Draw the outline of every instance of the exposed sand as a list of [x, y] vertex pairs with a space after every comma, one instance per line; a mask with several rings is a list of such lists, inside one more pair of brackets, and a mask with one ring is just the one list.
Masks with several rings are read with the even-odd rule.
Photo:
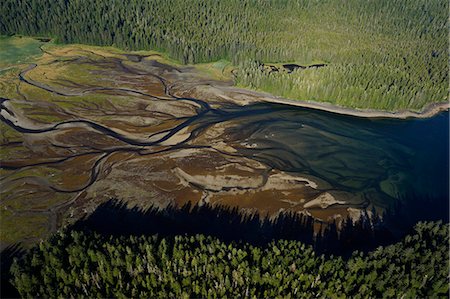
[[326, 192], [322, 194], [321, 194], [316, 198], [304, 204], [304, 208], [320, 207], [320, 208], [324, 209], [332, 205], [337, 204], [346, 204], [346, 202], [344, 201], [339, 201], [334, 198], [334, 196], [327, 192]]
[[185, 128], [184, 128], [172, 136], [167, 139], [167, 140], [160, 142], [160, 145], [167, 146], [172, 146], [180, 143], [188, 139], [189, 138], [191, 133], [187, 131], [190, 129], [187, 127]]

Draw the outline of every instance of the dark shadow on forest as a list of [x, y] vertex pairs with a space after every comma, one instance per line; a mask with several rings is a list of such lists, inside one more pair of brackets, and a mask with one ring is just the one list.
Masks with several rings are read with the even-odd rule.
[[318, 64], [313, 64], [306, 66], [304, 66], [296, 64], [284, 64], [282, 65], [284, 69], [288, 71], [288, 73], [292, 72], [298, 69], [318, 68], [326, 66], [326, 64], [324, 63], [320, 63]]
[[20, 258], [25, 254], [25, 250], [23, 248], [20, 244], [15, 244], [5, 248], [5, 249], [1, 251], [0, 256], [0, 260], [1, 264], [0, 269], [1, 271], [0, 298], [20, 298], [20, 295], [15, 287], [11, 284], [10, 279], [12, 278], [10, 272], [10, 268], [15, 257], [16, 258]]
[[279, 66], [268, 64], [267, 64], [257, 61], [255, 61], [259, 66], [262, 71], [267, 71], [270, 73], [285, 71], [285, 72], [290, 73], [297, 70], [302, 70], [306, 69], [315, 68], [315, 69], [327, 66], [327, 64], [325, 63], [320, 63], [308, 65], [306, 66], [293, 63], [283, 64], [281, 65], [283, 66]]
[[72, 228], [78, 230], [89, 230], [108, 235], [150, 235], [157, 234], [161, 237], [180, 235], [189, 235], [202, 234], [216, 237], [224, 241], [246, 242], [254, 245], [263, 246], [274, 240], [282, 239], [299, 241], [313, 246], [316, 252], [335, 255], [348, 256], [355, 250], [366, 252], [378, 247], [394, 243], [406, 235], [418, 221], [442, 220], [448, 223], [448, 198], [409, 195], [384, 214], [370, 217], [367, 211], [363, 213], [360, 219], [354, 222], [349, 219], [344, 220], [340, 226], [336, 223], [325, 224], [318, 230], [312, 217], [302, 214], [289, 212], [283, 213], [274, 218], [262, 217], [257, 214], [242, 213], [238, 208], [232, 208], [224, 206], [214, 206], [206, 204], [201, 206], [188, 204], [181, 207], [170, 206], [164, 209], [151, 208], [144, 210], [136, 207], [128, 209], [124, 202], [117, 200], [111, 200], [102, 204], [90, 215], [74, 224]]

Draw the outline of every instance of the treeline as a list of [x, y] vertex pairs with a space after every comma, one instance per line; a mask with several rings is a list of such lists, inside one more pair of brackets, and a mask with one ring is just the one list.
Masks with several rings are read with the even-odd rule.
[[[209, 0], [186, 1], [182, 0], [133, 0], [129, 1], [109, 0], [92, 1], [62, 0], [5, 0], [0, 2], [0, 34], [21, 34], [57, 37], [59, 41], [66, 43], [83, 43], [99, 45], [114, 45], [127, 49], [153, 49], [165, 52], [184, 63], [194, 63], [227, 59], [240, 66], [235, 80], [239, 85], [263, 90], [294, 99], [324, 101], [340, 105], [359, 108], [398, 109], [404, 108], [419, 109], [429, 102], [441, 102], [446, 100], [448, 75], [447, 66], [447, 1], [430, 0], [386, 0], [374, 1], [356, 0], [342, 1], [330, 0], [320, 1], [298, 0], [231, 0], [227, 1]], [[301, 70], [288, 74], [263, 72], [253, 61], [270, 62], [295, 62], [301, 64], [308, 64], [314, 61], [328, 62], [326, 68]]]
[[449, 226], [441, 223], [417, 223], [413, 233], [397, 244], [378, 249], [368, 254], [355, 252], [347, 261], [339, 257], [316, 255], [312, 247], [297, 241], [278, 240], [265, 246], [254, 246], [247, 243], [225, 242], [213, 237], [201, 235], [168, 237], [148, 236], [104, 236], [94, 232], [62, 231], [34, 248], [20, 260], [15, 261], [11, 268], [12, 282], [22, 297], [37, 297], [90, 298], [94, 297], [171, 298], [241, 297], [252, 298], [304, 298], [322, 297], [336, 298], [345, 296], [359, 298], [379, 298], [384, 297], [409, 298], [444, 297], [448, 295], [449, 285], [448, 273], [449, 265], [448, 249], [449, 237]]

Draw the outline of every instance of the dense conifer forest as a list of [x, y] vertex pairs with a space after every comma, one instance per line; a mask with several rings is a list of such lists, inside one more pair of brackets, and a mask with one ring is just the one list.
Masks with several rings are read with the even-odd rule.
[[[239, 86], [262, 90], [293, 99], [323, 101], [349, 107], [394, 110], [405, 108], [418, 110], [431, 102], [444, 102], [447, 98], [448, 73], [447, 68], [447, 28], [448, 2], [436, 0], [412, 0], [408, 1], [392, 0], [371, 1], [359, 0], [340, 1], [332, 0], [318, 1], [304, 0], [232, 0], [226, 1], [210, 0], [202, 1], [166, 0], [125, 1], [113, 0], [90, 1], [16, 0], [5, 0], [0, 3], [0, 34], [21, 34], [53, 37], [64, 43], [80, 43], [100, 45], [112, 45], [127, 49], [152, 49], [166, 52], [172, 57], [184, 63], [196, 63], [225, 59], [233, 62], [237, 68], [235, 80]], [[326, 63], [325, 67], [318, 68], [298, 69], [290, 73], [283, 71], [268, 71], [260, 66], [269, 62], [288, 62], [306, 66], [312, 63]]]
[[13, 283], [23, 297], [101, 297], [166, 298], [211, 297], [282, 298], [315, 297], [336, 298], [346, 296], [357, 298], [379, 298], [383, 297], [408, 298], [443, 297], [448, 294], [448, 271], [449, 267], [448, 248], [448, 226], [438, 222], [421, 222], [416, 225], [413, 233], [394, 245], [379, 248], [368, 254], [355, 252], [349, 259], [333, 256], [316, 255], [312, 247], [296, 241], [278, 240], [261, 247], [242, 242], [224, 242], [214, 237], [201, 235], [168, 237], [148, 236], [104, 236], [90, 231], [62, 231], [33, 249], [24, 258], [12, 264]]

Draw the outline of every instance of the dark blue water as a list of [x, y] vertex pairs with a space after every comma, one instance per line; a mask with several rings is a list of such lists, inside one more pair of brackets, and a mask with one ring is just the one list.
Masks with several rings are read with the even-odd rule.
[[341, 191], [358, 196], [366, 202], [365, 207], [370, 203], [383, 207], [387, 206], [394, 200], [409, 194], [444, 197], [449, 198], [449, 112], [443, 112], [431, 118], [425, 119], [372, 119], [352, 117], [308, 109], [288, 107], [279, 105], [258, 104], [239, 108], [239, 111], [228, 111], [236, 116], [229, 130], [231, 140], [253, 144], [255, 148], [241, 147], [239, 152], [280, 170], [300, 175], [306, 174], [324, 181], [330, 190]]

